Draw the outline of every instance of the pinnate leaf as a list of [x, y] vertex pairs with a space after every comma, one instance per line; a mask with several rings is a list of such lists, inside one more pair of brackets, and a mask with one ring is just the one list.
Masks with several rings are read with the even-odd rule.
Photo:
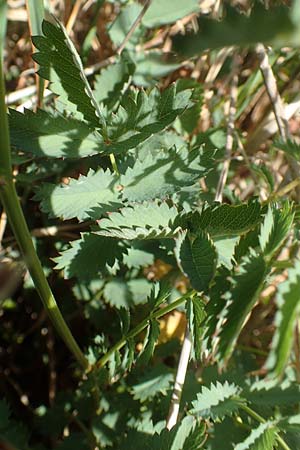
[[174, 83], [161, 93], [155, 87], [148, 95], [143, 91], [133, 89], [124, 97], [116, 112], [109, 117], [109, 124], [104, 138], [94, 127], [74, 118], [66, 118], [58, 114], [54, 115], [41, 110], [36, 113], [26, 111], [24, 115], [11, 110], [10, 117], [10, 130], [12, 144], [22, 151], [29, 152], [39, 156], [76, 158], [97, 154], [108, 154], [112, 153], [117, 154], [124, 153], [131, 149], [136, 147], [152, 135], [161, 131], [173, 123], [177, 116], [182, 113], [189, 104], [192, 91], [187, 90], [176, 93], [176, 85]]
[[107, 150], [116, 154], [123, 153], [129, 149], [136, 147], [152, 135], [161, 131], [173, 123], [177, 116], [181, 114], [190, 103], [190, 99], [192, 95], [192, 90], [188, 89], [183, 91], [177, 92], [177, 85], [173, 83], [161, 93], [157, 88], [153, 88], [147, 95], [143, 90], [131, 89], [122, 99], [121, 104], [115, 113], [112, 114], [109, 121], [108, 132]]

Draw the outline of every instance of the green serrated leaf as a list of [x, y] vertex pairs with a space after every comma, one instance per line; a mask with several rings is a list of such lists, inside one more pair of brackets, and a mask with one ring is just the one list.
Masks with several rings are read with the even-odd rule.
[[134, 339], [128, 339], [126, 343], [124, 354], [122, 361], [122, 369], [128, 371], [130, 371], [134, 362], [135, 358], [135, 343]]
[[148, 94], [141, 90], [140, 91], [132, 89], [123, 96], [121, 104], [116, 112], [112, 114], [108, 129], [108, 140], [107, 148], [113, 153], [123, 153], [129, 149], [136, 147], [152, 135], [161, 131], [173, 123], [177, 116], [181, 114], [190, 103], [190, 99], [192, 95], [192, 90], [186, 90], [178, 93], [175, 82], [161, 93], [157, 88], [153, 88]]
[[276, 442], [276, 435], [277, 429], [272, 422], [267, 422], [261, 424], [256, 428], [252, 430], [250, 434], [244, 441], [240, 443], [235, 446], [235, 450], [273, 450]]
[[189, 279], [194, 289], [200, 292], [203, 291], [207, 291], [210, 283], [214, 275], [216, 267], [216, 249], [206, 233], [199, 233], [198, 235], [194, 236], [186, 232], [182, 232], [176, 240], [176, 250], [175, 252], [177, 261], [183, 272]]
[[114, 63], [101, 71], [100, 74], [95, 77], [94, 91], [94, 95], [97, 102], [102, 103], [107, 106], [110, 111], [120, 99], [122, 94], [123, 86], [128, 82], [129, 78], [134, 72], [134, 65], [133, 63], [124, 51], [121, 58]]
[[154, 349], [158, 339], [160, 332], [159, 324], [157, 320], [153, 319], [152, 321], [151, 319], [149, 326], [148, 326], [146, 335], [144, 340], [143, 347], [140, 353], [138, 358], [138, 362], [143, 365], [147, 363], [150, 359], [154, 352]]
[[195, 356], [196, 360], [200, 360], [201, 356], [201, 340], [203, 333], [204, 328], [203, 327], [203, 323], [205, 316], [204, 305], [202, 301], [199, 297], [193, 297], [189, 299], [186, 305], [187, 311], [187, 317], [189, 325], [189, 329], [192, 339]]
[[33, 58], [40, 66], [38, 73], [41, 77], [51, 81], [52, 83], [51, 89], [58, 95], [62, 93], [62, 89], [67, 95], [69, 103], [70, 101], [82, 115], [85, 121], [94, 128], [106, 127], [105, 120], [91, 89], [83, 69], [82, 63], [74, 45], [68, 36], [64, 26], [56, 19], [56, 25], [44, 20], [42, 26], [43, 36], [36, 36], [32, 38], [34, 45], [40, 51], [33, 55]]
[[245, 396], [252, 404], [260, 406], [272, 406], [295, 405], [300, 402], [300, 388], [299, 384], [295, 383], [290, 383], [286, 384], [281, 382], [280, 385], [272, 383], [269, 387], [264, 379], [260, 386], [258, 386], [255, 384], [251, 386], [251, 388], [248, 393], [244, 391]]
[[174, 147], [166, 152], [162, 151], [155, 154], [148, 153], [147, 157], [140, 160], [138, 159], [133, 166], [128, 168], [125, 173], [121, 178], [120, 182], [123, 187], [123, 196], [131, 202], [138, 201], [138, 202], [158, 198], [162, 200], [181, 190], [184, 187], [191, 186], [198, 180], [209, 173], [213, 166], [214, 162], [212, 153], [204, 151], [198, 148], [190, 152], [184, 148], [177, 151]]
[[222, 326], [219, 336], [219, 355], [223, 358], [228, 358], [233, 350], [234, 344], [240, 333], [246, 318], [254, 305], [261, 290], [268, 272], [268, 268], [262, 255], [258, 255], [252, 250], [250, 255], [243, 258], [241, 266], [231, 280], [232, 286], [228, 294], [227, 303], [221, 317], [226, 318], [225, 322]]
[[157, 309], [162, 303], [166, 302], [166, 301], [170, 295], [170, 288], [168, 284], [163, 282], [161, 284], [157, 283], [153, 286], [152, 290], [147, 300], [149, 306], [151, 310]]
[[192, 213], [190, 218], [191, 230], [197, 232], [199, 229], [208, 231], [212, 238], [239, 235], [245, 233], [256, 226], [261, 220], [262, 209], [259, 203], [255, 200], [246, 204], [236, 205], [220, 204], [206, 205], [198, 212]]
[[159, 365], [154, 368], [146, 373], [143, 377], [139, 378], [138, 383], [133, 386], [132, 389], [133, 399], [143, 402], [153, 397], [158, 394], [166, 395], [173, 381], [173, 373], [165, 366]]
[[156, 239], [164, 237], [174, 237], [179, 229], [173, 225], [178, 214], [176, 207], [169, 207], [167, 203], [149, 202], [145, 202], [140, 204], [136, 204], [131, 207], [123, 208], [118, 212], [112, 212], [108, 218], [99, 221], [99, 231], [94, 232], [100, 235], [114, 238], [131, 240], [136, 239]]
[[29, 110], [25, 110], [24, 114], [11, 109], [9, 116], [10, 136], [12, 145], [25, 152], [33, 154], [39, 157], [62, 158], [78, 158], [90, 156], [98, 153], [101, 149], [101, 143], [96, 136], [85, 123], [72, 118], [67, 118], [57, 114], [55, 116], [43, 110], [39, 110], [35, 113]]
[[262, 225], [259, 238], [259, 242], [262, 250], [265, 256], [272, 257], [274, 253], [278, 250], [284, 241], [287, 237], [292, 225], [294, 217], [294, 214], [291, 207], [287, 201], [281, 210], [277, 209], [275, 205], [270, 207], [269, 208]]
[[121, 259], [122, 251], [118, 244], [118, 242], [114, 240], [109, 240], [91, 233], [82, 233], [80, 239], [71, 242], [71, 246], [66, 250], [61, 253], [59, 257], [53, 258], [56, 263], [55, 269], [64, 270], [64, 277], [68, 279], [74, 277], [76, 277], [81, 280], [90, 280], [99, 276], [100, 273], [107, 273], [107, 271], [114, 271], [118, 265], [118, 260]]
[[126, 282], [119, 278], [115, 278], [110, 281], [105, 285], [103, 293], [105, 299], [110, 305], [115, 307], [119, 309], [120, 308], [124, 308], [128, 309], [130, 305], [130, 293]]
[[129, 269], [133, 268], [137, 268], [146, 267], [154, 263], [154, 255], [151, 253], [144, 250], [137, 248], [131, 247], [127, 249], [127, 254], [125, 254], [123, 258], [123, 262]]
[[277, 376], [281, 375], [289, 358], [294, 340], [294, 336], [293, 332], [300, 309], [300, 262], [297, 261], [294, 268], [289, 270], [287, 280], [279, 285], [276, 298], [277, 310], [275, 321], [276, 330], [272, 341], [270, 353], [265, 366]]
[[198, 450], [202, 448], [202, 444], [204, 440], [203, 436], [205, 428], [203, 424], [198, 420], [191, 416], [186, 416], [181, 420], [179, 426], [175, 427], [176, 433], [174, 439], [171, 446], [170, 450]]
[[128, 280], [128, 284], [130, 291], [132, 299], [132, 302], [136, 305], [145, 303], [150, 295], [153, 287], [153, 284], [146, 279], [144, 278], [136, 278], [138, 279], [133, 279], [129, 281]]
[[161, 131], [173, 123], [177, 116], [182, 113], [189, 104], [192, 90], [187, 90], [177, 93], [175, 83], [161, 93], [155, 88], [147, 95], [144, 91], [131, 90], [122, 98], [122, 103], [115, 112], [111, 115], [108, 128], [105, 133], [105, 139], [85, 122], [72, 118], [66, 118], [57, 114], [53, 115], [40, 110], [36, 113], [26, 111], [25, 115], [14, 111], [10, 112], [10, 125], [11, 141], [14, 146], [23, 151], [32, 153], [38, 156], [61, 157], [75, 158], [93, 155], [97, 153], [114, 154], [126, 153], [129, 149], [136, 147], [152, 135]]
[[222, 313], [224, 310], [226, 303], [225, 294], [229, 291], [231, 286], [229, 279], [230, 271], [224, 267], [219, 268], [215, 277], [214, 278], [214, 282], [210, 290], [210, 298], [205, 310], [206, 314], [205, 329], [205, 338], [207, 339], [208, 347], [211, 352], [212, 348], [212, 342], [215, 335], [219, 333], [221, 324], [223, 324], [223, 320]]
[[118, 200], [118, 194], [114, 188], [116, 181], [116, 176], [108, 170], [104, 171], [101, 169], [96, 172], [91, 169], [86, 176], [80, 175], [78, 179], [71, 179], [68, 185], [56, 186], [52, 184], [44, 183], [34, 199], [41, 201], [41, 210], [48, 213], [53, 217], [59, 217], [65, 220], [77, 217], [79, 221], [90, 218], [89, 212], [92, 211], [93, 217], [97, 216], [100, 217], [104, 213], [121, 207], [122, 205]]
[[217, 419], [222, 418], [227, 415], [232, 415], [232, 413], [238, 410], [242, 401], [243, 401], [239, 396], [240, 388], [234, 384], [229, 384], [226, 380], [224, 384], [218, 382], [215, 384], [211, 383], [210, 388], [203, 386], [200, 394], [197, 394], [197, 400], [192, 402], [193, 409], [191, 411], [192, 414], [196, 414], [205, 418]]

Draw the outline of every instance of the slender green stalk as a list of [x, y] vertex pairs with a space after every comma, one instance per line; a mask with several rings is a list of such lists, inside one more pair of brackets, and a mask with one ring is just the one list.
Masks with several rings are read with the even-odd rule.
[[[240, 406], [241, 410], [242, 409], [250, 416], [260, 423], [266, 423], [266, 420], [261, 416], [245, 404], [241, 403]], [[291, 450], [291, 449], [281, 437], [277, 432], [276, 434], [276, 438], [282, 449], [287, 450]]]
[[0, 156], [0, 199], [5, 210], [10, 224], [38, 293], [49, 316], [55, 328], [68, 347], [84, 370], [89, 369], [89, 363], [80, 349], [65, 321], [57, 305], [54, 297], [43, 271], [42, 267], [35, 250], [17, 194], [13, 180], [11, 165], [10, 143], [5, 101], [5, 89], [2, 66], [2, 57], [0, 57]]
[[109, 360], [112, 355], [123, 347], [129, 339], [133, 338], [146, 328], [151, 320], [158, 319], [168, 313], [172, 311], [182, 304], [187, 298], [191, 296], [191, 291], [188, 292], [181, 297], [175, 301], [169, 304], [165, 307], [150, 313], [147, 317], [134, 328], [126, 335], [124, 336], [115, 344], [96, 362], [95, 367], [102, 368]]

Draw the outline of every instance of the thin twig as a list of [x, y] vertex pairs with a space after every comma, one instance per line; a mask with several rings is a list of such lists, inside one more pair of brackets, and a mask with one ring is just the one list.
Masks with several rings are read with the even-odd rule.
[[80, 10], [82, 6], [82, 0], [76, 0], [70, 15], [68, 21], [66, 25], [66, 29], [69, 35], [71, 32], [73, 27]]
[[[265, 48], [261, 43], [256, 46], [256, 53], [258, 57], [260, 64], [260, 69], [263, 76], [266, 89], [271, 103], [278, 129], [281, 138], [285, 143], [290, 137], [289, 126], [288, 121], [285, 114], [285, 109], [281, 98], [278, 89], [276, 79], [275, 77], [269, 61], [268, 55]], [[298, 164], [294, 158], [287, 154], [286, 158], [290, 167], [293, 176], [297, 179], [300, 175], [300, 169]], [[300, 198], [300, 190], [297, 188], [297, 194]]]
[[7, 216], [5, 210], [3, 210], [1, 214], [0, 221], [0, 250], [2, 246], [2, 241], [5, 231], [7, 223]]
[[260, 69], [263, 76], [266, 89], [273, 109], [279, 132], [283, 140], [286, 141], [289, 135], [288, 121], [285, 116], [285, 113], [283, 103], [278, 91], [277, 84], [273, 71], [271, 67], [267, 53], [263, 44], [258, 44], [256, 47], [256, 53], [258, 57], [260, 64]]
[[187, 326], [180, 356], [176, 377], [171, 399], [170, 407], [166, 425], [167, 429], [171, 430], [177, 422], [179, 411], [180, 403], [188, 365], [190, 355], [192, 347], [192, 344], [189, 330]]
[[150, 5], [152, 0], [146, 0], [142, 9], [140, 13], [130, 28], [123, 41], [119, 47], [118, 48], [116, 53], [120, 56], [125, 47], [127, 43], [142, 20]]
[[219, 180], [215, 196], [215, 201], [222, 202], [224, 188], [226, 184], [230, 164], [233, 145], [234, 139], [234, 123], [236, 111], [236, 105], [238, 90], [237, 88], [238, 84], [238, 76], [237, 72], [238, 62], [238, 57], [236, 55], [233, 62], [233, 76], [230, 91], [230, 98], [228, 119], [227, 130], [226, 142], [225, 153], [225, 158]]

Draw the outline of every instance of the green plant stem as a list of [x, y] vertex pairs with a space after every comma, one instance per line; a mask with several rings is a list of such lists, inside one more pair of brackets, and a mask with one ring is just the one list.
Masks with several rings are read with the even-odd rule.
[[95, 368], [102, 368], [108, 361], [113, 354], [124, 346], [129, 339], [133, 338], [146, 328], [150, 321], [154, 319], [158, 319], [168, 313], [172, 311], [182, 304], [187, 298], [191, 296], [192, 292], [193, 291], [189, 291], [181, 297], [175, 301], [165, 307], [150, 313], [147, 317], [134, 328], [126, 335], [124, 336], [103, 355], [95, 364]]
[[[242, 409], [250, 416], [260, 423], [266, 423], [266, 420], [261, 416], [257, 413], [251, 408], [245, 404], [241, 403], [240, 406], [241, 410]], [[276, 438], [282, 449], [287, 450], [291, 450], [291, 449], [281, 437], [277, 432], [276, 434]]]
[[89, 363], [80, 349], [65, 321], [58, 307], [52, 292], [46, 278], [32, 242], [31, 236], [18, 198], [13, 179], [11, 165], [10, 143], [5, 101], [5, 89], [2, 66], [2, 58], [0, 58], [0, 157], [0, 199], [5, 210], [10, 224], [18, 244], [20, 248], [32, 279], [45, 308], [55, 328], [83, 369], [86, 370], [89, 368]]

